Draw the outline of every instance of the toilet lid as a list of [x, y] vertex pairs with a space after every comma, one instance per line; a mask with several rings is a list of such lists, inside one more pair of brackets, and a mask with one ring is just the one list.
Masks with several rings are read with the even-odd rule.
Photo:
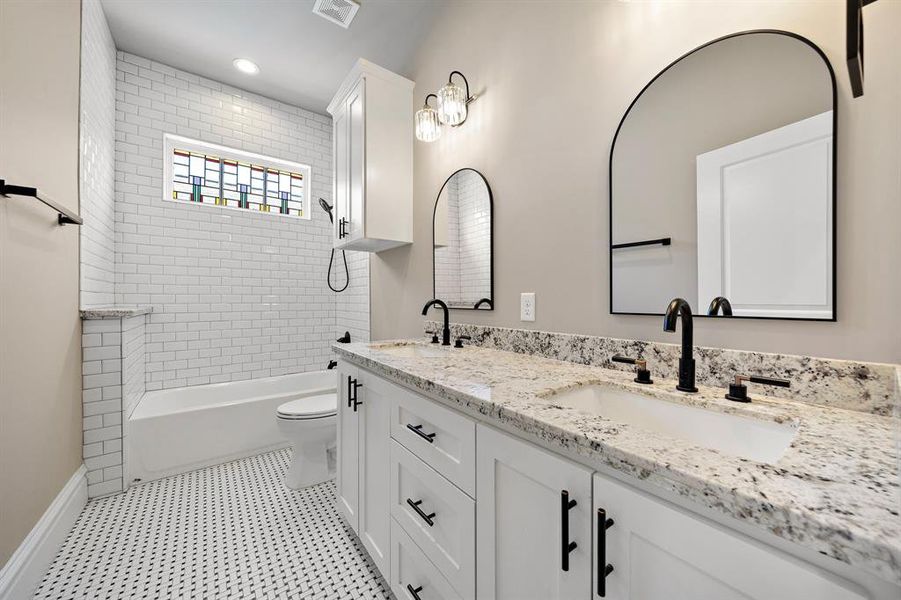
[[337, 410], [337, 397], [335, 393], [317, 395], [299, 398], [280, 405], [277, 410], [277, 417], [287, 419], [313, 419], [331, 416], [336, 414]]

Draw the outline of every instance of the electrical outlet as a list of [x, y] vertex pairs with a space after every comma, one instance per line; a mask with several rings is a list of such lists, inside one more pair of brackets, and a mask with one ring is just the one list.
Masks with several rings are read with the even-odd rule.
[[521, 321], [526, 321], [535, 322], [535, 293], [521, 293], [521, 306], [520, 317]]

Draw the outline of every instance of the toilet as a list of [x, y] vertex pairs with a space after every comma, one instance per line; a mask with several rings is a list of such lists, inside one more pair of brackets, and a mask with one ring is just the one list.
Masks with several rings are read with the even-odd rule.
[[330, 460], [329, 453], [335, 451], [337, 428], [337, 397], [335, 393], [330, 393], [299, 398], [280, 405], [277, 410], [277, 423], [282, 434], [291, 442], [293, 450], [293, 458], [284, 480], [285, 485], [292, 489], [299, 489], [324, 482], [334, 477], [335, 473], [334, 460]]

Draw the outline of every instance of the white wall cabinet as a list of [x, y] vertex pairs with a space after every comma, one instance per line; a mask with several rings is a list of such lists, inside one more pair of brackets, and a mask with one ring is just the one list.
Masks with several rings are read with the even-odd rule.
[[[591, 470], [480, 424], [477, 428], [477, 546], [478, 550], [477, 597], [481, 600], [506, 600], [589, 599], [591, 592]], [[572, 549], [562, 550], [572, 543]]]
[[413, 82], [361, 58], [342, 83], [328, 108], [333, 118], [334, 210], [334, 247], [343, 249], [377, 252], [412, 242]]
[[[804, 598], [851, 600], [897, 598], [897, 587], [854, 576], [869, 590], [807, 561], [632, 486], [494, 428], [371, 373], [342, 361], [338, 370], [338, 506], [398, 598], [413, 600], [584, 600], [604, 598], [615, 600], [788, 600]], [[614, 522], [609, 528], [602, 528], [602, 516]], [[604, 577], [608, 563], [613, 569]]]

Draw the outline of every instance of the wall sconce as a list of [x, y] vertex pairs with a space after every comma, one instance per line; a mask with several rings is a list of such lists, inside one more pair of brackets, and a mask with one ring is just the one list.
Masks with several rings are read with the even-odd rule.
[[[423, 108], [415, 114], [415, 130], [417, 139], [427, 142], [437, 140], [440, 136], [440, 125], [460, 126], [466, 120], [468, 113], [468, 104], [475, 100], [475, 96], [470, 95], [468, 80], [460, 71], [452, 71], [449, 76], [448, 81], [437, 93], [427, 95]], [[453, 75], [458, 75], [464, 80], [465, 90], [453, 82]], [[429, 97], [435, 97], [437, 102], [437, 111], [428, 106]]]
[[441, 132], [438, 112], [427, 104], [430, 97], [439, 98], [434, 94], [428, 94], [425, 99], [423, 108], [416, 112], [415, 117], [415, 134], [417, 139], [426, 142], [431, 142], [440, 138]]

